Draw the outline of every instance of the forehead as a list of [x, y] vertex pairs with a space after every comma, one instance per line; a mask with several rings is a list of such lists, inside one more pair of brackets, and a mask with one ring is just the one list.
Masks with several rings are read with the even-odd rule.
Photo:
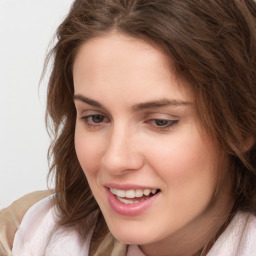
[[91, 39], [82, 44], [78, 51], [74, 62], [73, 71], [75, 93], [97, 94], [99, 95], [106, 91], [116, 92], [118, 95], [124, 93], [126, 97], [136, 99], [136, 96], [140, 96], [144, 94], [144, 100], [151, 100], [152, 94], [158, 97], [165, 98], [167, 93], [173, 97], [188, 97], [187, 83], [178, 77], [174, 71], [173, 64], [169, 56], [160, 48], [145, 41], [121, 34], [111, 34]]

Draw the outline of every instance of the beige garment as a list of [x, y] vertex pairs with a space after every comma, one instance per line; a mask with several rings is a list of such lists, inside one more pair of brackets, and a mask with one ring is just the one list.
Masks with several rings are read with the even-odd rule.
[[42, 199], [54, 192], [49, 190], [47, 191], [37, 191], [26, 195], [14, 202], [8, 207], [0, 211], [0, 256], [10, 256], [13, 244], [14, 237], [17, 230], [25, 214], [30, 207]]
[[[14, 237], [17, 230], [18, 229], [23, 218], [28, 209], [33, 206], [37, 202], [53, 193], [53, 191], [37, 191], [26, 195], [12, 203], [10, 206], [0, 211], [0, 256], [11, 256], [12, 254], [11, 252], [13, 244]], [[97, 247], [96, 252], [91, 253], [88, 255], [99, 256], [107, 256], [105, 255], [114, 256], [125, 256], [127, 249], [127, 245], [124, 244], [118, 241], [113, 237], [111, 233], [108, 233], [101, 243]]]

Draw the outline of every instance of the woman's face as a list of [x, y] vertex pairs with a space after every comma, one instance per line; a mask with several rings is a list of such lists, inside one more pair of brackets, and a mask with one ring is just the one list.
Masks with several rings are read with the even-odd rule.
[[155, 245], [160, 244], [182, 234], [196, 230], [203, 223], [210, 226], [216, 209], [220, 205], [212, 200], [214, 195], [219, 176], [218, 166], [219, 154], [213, 142], [203, 131], [195, 108], [193, 94], [188, 90], [188, 85], [176, 76], [173, 70], [171, 61], [163, 51], [143, 41], [119, 34], [113, 34], [92, 39], [81, 46], [75, 59], [73, 71], [75, 92], [74, 100], [77, 111], [77, 117], [75, 135], [75, 145], [78, 158], [82, 168], [87, 178], [93, 194], [98, 203], [110, 230], [117, 239], [129, 244], [136, 244]]

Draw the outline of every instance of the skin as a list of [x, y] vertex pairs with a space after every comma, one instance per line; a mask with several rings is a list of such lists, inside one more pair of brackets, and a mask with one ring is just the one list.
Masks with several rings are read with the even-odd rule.
[[[77, 111], [77, 118], [75, 134], [75, 145], [78, 158], [82, 168], [87, 178], [94, 196], [98, 203], [110, 230], [117, 239], [128, 244], [138, 244], [145, 254], [161, 256], [168, 255], [199, 255], [200, 251], [216, 234], [227, 218], [232, 205], [230, 177], [227, 172], [227, 160], [222, 156], [217, 147], [201, 126], [194, 104], [194, 98], [188, 83], [177, 77], [169, 57], [159, 48], [142, 40], [116, 33], [112, 33], [86, 41], [80, 48], [75, 59], [73, 69], [75, 96], [75, 104]], [[106, 194], [106, 186], [110, 183], [121, 185], [129, 184], [145, 186], [151, 188], [158, 188], [160, 192], [155, 202], [147, 210], [136, 216], [126, 216], [116, 213], [109, 204]], [[220, 177], [221, 181], [218, 196], [214, 197]], [[143, 104], [149, 102], [157, 102], [157, 104]], [[221, 158], [221, 171], [219, 167], [220, 158]]]

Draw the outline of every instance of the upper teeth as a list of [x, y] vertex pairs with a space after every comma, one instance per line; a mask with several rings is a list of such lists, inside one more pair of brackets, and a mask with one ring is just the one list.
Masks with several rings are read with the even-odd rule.
[[158, 189], [145, 189], [127, 190], [121, 190], [113, 188], [110, 188], [111, 193], [118, 196], [118, 197], [133, 198], [138, 197], [142, 197], [143, 195], [148, 196], [150, 193], [155, 194], [157, 190]]

